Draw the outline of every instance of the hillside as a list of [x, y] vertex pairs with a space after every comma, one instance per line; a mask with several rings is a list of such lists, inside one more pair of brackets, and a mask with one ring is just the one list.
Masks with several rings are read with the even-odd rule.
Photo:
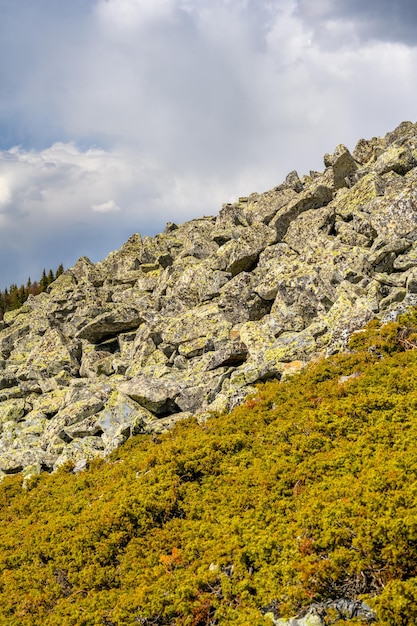
[[44, 293], [30, 297], [19, 310], [6, 312], [0, 327], [0, 475], [23, 471], [27, 477], [42, 471], [52, 471], [69, 460], [82, 463], [95, 456], [105, 456], [134, 433], [161, 432], [183, 418], [231, 409], [252, 393], [257, 382], [285, 376], [304, 367], [312, 359], [343, 350], [352, 332], [377, 315], [388, 321], [417, 303], [417, 125], [405, 122], [383, 138], [359, 141], [352, 153], [342, 144], [324, 158], [325, 170], [300, 177], [292, 171], [278, 187], [223, 206], [219, 214], [178, 225], [168, 224], [164, 232], [153, 238], [133, 235], [123, 247], [95, 265], [84, 257], [52, 283]]
[[131, 626], [198, 626], [235, 625], [316, 626], [367, 623], [410, 626], [417, 623], [415, 481], [417, 317], [417, 124], [404, 122], [387, 136], [359, 141], [351, 153], [343, 144], [324, 156], [324, 171], [301, 176], [292, 171], [276, 188], [224, 205], [218, 214], [177, 225], [170, 223], [154, 238], [133, 235], [122, 248], [95, 265], [85, 257], [17, 309], [6, 311], [0, 325], [0, 625]]
[[[20, 476], [8, 476], [0, 487], [0, 624], [10, 626], [77, 626], [174, 625], [309, 626], [317, 624], [377, 624], [383, 626], [413, 625], [417, 620], [417, 580], [416, 576], [417, 402], [417, 313], [382, 327], [373, 321], [366, 332], [354, 334], [350, 352], [321, 360], [286, 382], [268, 382], [260, 385], [257, 394], [231, 413], [215, 416], [200, 424], [195, 420], [179, 423], [171, 432], [157, 436], [136, 436], [105, 459], [92, 461], [90, 468], [74, 474], [70, 463], [56, 473], [35, 477], [22, 489]], [[281, 616], [298, 614], [300, 619], [287, 621]]]

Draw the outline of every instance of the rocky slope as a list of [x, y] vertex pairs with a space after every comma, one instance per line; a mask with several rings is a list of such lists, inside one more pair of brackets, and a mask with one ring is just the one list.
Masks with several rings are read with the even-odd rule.
[[132, 236], [121, 249], [94, 266], [85, 256], [51, 285], [48, 292], [29, 299], [21, 309], [6, 314], [0, 333], [0, 469], [2, 473], [51, 471], [71, 459], [79, 469], [90, 457], [107, 454], [132, 434], [164, 430], [177, 420], [198, 413], [202, 420], [208, 411], [229, 409], [246, 397], [258, 380], [290, 375], [314, 357], [334, 353], [345, 347], [349, 336], [376, 315], [388, 320], [417, 302], [417, 124], [406, 122], [383, 138], [360, 140], [351, 154], [343, 144], [324, 158], [325, 171], [300, 178], [292, 171], [285, 182], [272, 190], [224, 205], [217, 217], [204, 217], [178, 226], [170, 223], [156, 238]]

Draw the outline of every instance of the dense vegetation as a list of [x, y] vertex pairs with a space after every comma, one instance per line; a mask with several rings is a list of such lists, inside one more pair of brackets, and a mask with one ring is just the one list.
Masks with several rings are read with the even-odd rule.
[[0, 319], [2, 319], [5, 312], [10, 310], [14, 310], [20, 307], [28, 298], [30, 294], [35, 295], [44, 292], [51, 283], [63, 273], [64, 269], [61, 263], [54, 274], [51, 268], [48, 273], [44, 268], [39, 281], [32, 282], [29, 277], [25, 286], [23, 283], [19, 288], [16, 284], [12, 284], [7, 288], [0, 292]]
[[313, 602], [329, 598], [365, 598], [377, 612], [380, 626], [410, 626], [417, 623], [417, 388], [416, 315], [382, 327], [375, 321], [351, 340], [351, 352], [315, 363], [291, 380], [261, 384], [259, 394], [228, 415], [216, 416], [200, 425], [195, 421], [183, 422], [165, 436], [133, 438], [106, 460], [95, 460], [87, 471], [74, 474], [69, 464], [53, 475], [36, 476], [23, 490], [21, 476], [8, 476], [0, 486], [0, 624], [10, 626], [215, 625], [267, 626], [270, 622], [259, 609], [275, 600], [283, 615], [292, 615]]

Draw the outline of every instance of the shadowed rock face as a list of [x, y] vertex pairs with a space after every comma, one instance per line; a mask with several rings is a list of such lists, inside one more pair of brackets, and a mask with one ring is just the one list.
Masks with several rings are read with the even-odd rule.
[[20, 310], [7, 313], [0, 331], [0, 471], [30, 473], [54, 469], [67, 460], [80, 461], [96, 455], [105, 455], [131, 435], [142, 432], [160, 432], [179, 419], [197, 414], [202, 421], [209, 410], [228, 410], [245, 398], [258, 380], [289, 375], [318, 355], [329, 355], [344, 348], [351, 333], [376, 315], [390, 320], [417, 301], [417, 125], [406, 122], [385, 137], [359, 141], [352, 155], [345, 146], [338, 145], [333, 155], [325, 155], [325, 171], [300, 178], [292, 171], [284, 183], [267, 192], [239, 199], [237, 203], [224, 205], [217, 217], [205, 217], [179, 225], [168, 224], [164, 232], [153, 238], [134, 235], [119, 249], [95, 266], [85, 257], [56, 280], [46, 293], [30, 298]]

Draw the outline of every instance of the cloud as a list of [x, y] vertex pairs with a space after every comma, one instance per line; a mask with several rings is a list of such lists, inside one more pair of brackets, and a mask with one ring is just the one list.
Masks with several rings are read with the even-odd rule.
[[[56, 143], [42, 151], [28, 151], [18, 147], [0, 153], [0, 227], [1, 271], [4, 283], [26, 280], [28, 274], [35, 278], [44, 266], [59, 265], [59, 257], [68, 266], [74, 262], [79, 254], [95, 255], [95, 235], [99, 235], [105, 246], [110, 246], [109, 236], [97, 222], [97, 214], [90, 210], [92, 206], [97, 211], [115, 211], [117, 207], [116, 201], [102, 202], [105, 198], [116, 197], [123, 201], [129, 198], [133, 182], [137, 174], [119, 154], [111, 154], [95, 147], [82, 152], [74, 143]], [[111, 225], [117, 241], [127, 225], [119, 218], [119, 222]]]
[[96, 13], [103, 26], [112, 31], [117, 30], [125, 33], [134, 31], [140, 26], [153, 21], [170, 18], [173, 16], [176, 4], [175, 0], [99, 0], [95, 8]]
[[0, 5], [0, 78], [6, 98], [0, 99], [0, 248], [0, 285], [35, 275], [44, 265], [72, 264], [81, 253], [97, 261], [135, 232], [154, 235], [166, 223], [217, 213], [223, 202], [277, 185], [292, 168], [302, 173], [323, 169], [322, 156], [342, 141], [352, 149], [357, 138], [383, 134], [403, 120], [415, 117], [417, 53], [413, 37], [416, 10], [413, 3], [348, 0], [211, 0], [74, 0], [70, 3], [58, 3], [53, 0], [25, 0]]
[[35, 279], [45, 267], [58, 266], [61, 261], [68, 268], [83, 254], [97, 261], [122, 244], [132, 233], [140, 231], [144, 234], [156, 234], [170, 221], [192, 217], [194, 207], [198, 206], [198, 212], [205, 212], [214, 205], [218, 208], [225, 191], [216, 187], [216, 181], [208, 188], [191, 174], [187, 180], [179, 180], [150, 160], [145, 160], [136, 154], [120, 153], [97, 148], [81, 149], [74, 143], [57, 142], [48, 148], [38, 151], [14, 147], [6, 151], [0, 151], [0, 278], [5, 286], [11, 282], [25, 282], [29, 275]]
[[100, 213], [112, 213], [117, 212], [121, 210], [119, 206], [113, 201], [115, 200], [109, 200], [109, 201], [101, 203], [102, 204], [93, 204], [91, 207], [92, 211]]
[[[361, 41], [369, 41], [373, 40], [410, 45], [417, 45], [417, 5], [414, 0], [366, 0], [317, 0], [313, 3], [309, 0], [297, 0], [298, 13], [301, 18], [312, 27], [317, 37], [322, 43], [325, 41], [330, 42], [335, 46], [342, 46], [353, 42], [354, 38]], [[344, 35], [338, 39], [334, 34], [338, 32]]]
[[8, 183], [7, 178], [3, 176], [4, 177], [0, 177], [0, 209], [3, 207], [7, 207], [11, 200], [11, 192]]

